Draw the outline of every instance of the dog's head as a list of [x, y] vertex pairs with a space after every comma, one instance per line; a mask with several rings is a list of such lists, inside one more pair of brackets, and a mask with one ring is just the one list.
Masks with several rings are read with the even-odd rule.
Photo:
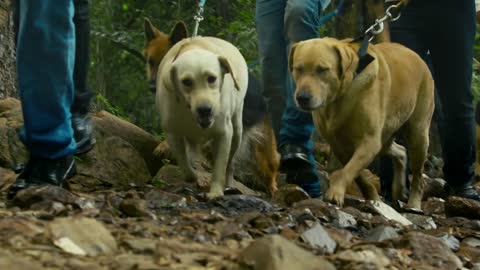
[[177, 95], [181, 95], [187, 104], [198, 123], [201, 128], [208, 128], [212, 126], [216, 117], [221, 112], [221, 96], [222, 87], [226, 73], [230, 73], [234, 79], [231, 66], [227, 58], [215, 54], [207, 50], [195, 48], [179, 53], [172, 64], [170, 72], [170, 80], [175, 92], [177, 90]]
[[144, 54], [146, 61], [147, 78], [149, 83], [149, 90], [155, 93], [156, 89], [156, 78], [159, 65], [169, 50], [178, 42], [183, 39], [188, 37], [188, 32], [186, 26], [183, 22], [177, 22], [170, 34], [165, 34], [152, 25], [149, 19], [145, 18], [144, 24], [145, 38], [145, 43]]
[[293, 45], [290, 51], [289, 60], [289, 68], [296, 85], [294, 97], [296, 103], [299, 108], [306, 111], [311, 111], [319, 108], [331, 102], [343, 94], [343, 92], [351, 86], [358, 63], [359, 59], [354, 49], [350, 47], [348, 43], [331, 38], [324, 38], [305, 41]]

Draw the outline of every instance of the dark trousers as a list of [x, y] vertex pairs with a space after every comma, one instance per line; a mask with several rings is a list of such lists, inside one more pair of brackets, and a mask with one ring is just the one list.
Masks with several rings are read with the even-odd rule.
[[[475, 133], [473, 95], [471, 91], [472, 69], [473, 48], [476, 29], [474, 1], [423, 0], [412, 1], [402, 12], [401, 18], [390, 25], [392, 41], [405, 45], [416, 52], [431, 65], [435, 83], [437, 97], [435, 118], [439, 126], [442, 145], [444, 164], [443, 170], [445, 179], [450, 186], [454, 187], [467, 184], [473, 180], [474, 176], [475, 148]], [[391, 161], [383, 158], [381, 175], [384, 186], [391, 186], [391, 171], [385, 163]], [[441, 107], [441, 111], [437, 110]]]
[[75, 93], [74, 102], [71, 109], [72, 113], [84, 114], [88, 113], [91, 98], [92, 94], [87, 85], [87, 81], [89, 62], [90, 27], [89, 20], [89, 0], [74, 0], [75, 11], [73, 20], [74, 20], [76, 39], [75, 61], [74, 72], [74, 77]]

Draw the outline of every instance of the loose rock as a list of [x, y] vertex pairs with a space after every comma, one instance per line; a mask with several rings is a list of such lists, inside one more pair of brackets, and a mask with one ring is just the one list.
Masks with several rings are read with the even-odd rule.
[[462, 267], [462, 263], [459, 259], [443, 241], [435, 237], [418, 232], [410, 232], [400, 238], [391, 240], [396, 249], [403, 249], [410, 250], [411, 252], [410, 258], [419, 263], [440, 269], [458, 269]]
[[239, 261], [255, 270], [328, 270], [332, 270], [336, 268], [327, 261], [319, 257], [315, 256], [307, 251], [297, 246], [293, 243], [280, 236], [277, 235], [273, 236], [268, 236], [255, 241], [239, 255]]
[[117, 245], [116, 241], [108, 230], [100, 223], [94, 219], [86, 218], [76, 218], [70, 217], [68, 218], [58, 218], [48, 224], [48, 229], [52, 242], [57, 246], [66, 252], [78, 255], [84, 255], [93, 256], [113, 254], [117, 249]]
[[457, 216], [469, 218], [474, 219], [480, 219], [480, 203], [474, 200], [458, 197], [451, 196], [447, 200], [445, 206], [445, 211], [447, 216], [452, 217]]
[[407, 219], [400, 214], [394, 209], [388, 205], [382, 202], [378, 201], [374, 201], [372, 202], [368, 202], [369, 208], [370, 206], [373, 211], [389, 220], [393, 220], [405, 226], [412, 225], [412, 222]]
[[332, 253], [334, 252], [337, 245], [335, 241], [331, 238], [327, 231], [323, 228], [323, 226], [318, 223], [316, 223], [312, 228], [304, 232], [302, 236], [301, 236], [304, 241], [309, 244], [313, 247], [322, 249], [323, 250], [328, 253]]
[[147, 203], [148, 202], [142, 199], [130, 198], [129, 199], [125, 199], [121, 202], [120, 206], [120, 210], [126, 215], [130, 217], [139, 217], [148, 216], [149, 214]]
[[365, 238], [366, 241], [377, 242], [382, 242], [382, 241], [391, 239], [399, 237], [399, 235], [395, 229], [393, 227], [389, 226], [381, 225], [373, 229], [368, 232]]
[[416, 214], [410, 213], [406, 213], [402, 215], [405, 217], [409, 220], [414, 224], [420, 228], [424, 229], [425, 230], [432, 230], [437, 228], [437, 226], [432, 217]]
[[281, 187], [275, 194], [275, 201], [280, 202], [278, 203], [283, 203], [288, 206], [292, 206], [295, 203], [305, 200], [309, 199], [310, 197], [303, 189], [296, 185], [291, 184], [287, 184], [287, 185]]

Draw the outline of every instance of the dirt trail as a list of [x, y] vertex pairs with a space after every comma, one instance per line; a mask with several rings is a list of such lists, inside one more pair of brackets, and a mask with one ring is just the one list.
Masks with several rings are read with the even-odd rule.
[[[427, 192], [430, 197], [423, 202], [423, 213], [400, 213], [383, 204], [369, 202], [350, 196], [342, 209], [317, 199], [310, 199], [294, 186], [283, 186], [278, 200], [273, 201], [263, 196], [252, 196], [252, 191], [240, 185], [238, 189], [230, 189], [224, 198], [212, 202], [205, 199], [205, 180], [196, 185], [184, 182], [176, 165], [164, 165], [153, 178], [150, 174], [151, 168], [134, 145], [125, 140], [125, 136], [110, 134], [106, 130], [98, 133], [99, 143], [93, 152], [77, 160], [80, 174], [70, 181], [70, 191], [53, 187], [37, 187], [20, 192], [14, 201], [6, 202], [5, 191], [15, 178], [15, 174], [9, 169], [11, 164], [24, 160], [26, 154], [16, 139], [16, 132], [21, 125], [18, 104], [11, 100], [0, 102], [0, 168], [0, 201], [0, 269], [71, 269], [90, 270], [105, 269], [128, 270], [171, 269], [290, 269], [480, 269], [480, 203], [453, 197], [441, 199], [443, 180], [429, 177]], [[431, 177], [439, 172], [430, 171]], [[204, 173], [204, 180], [208, 179], [208, 173]]]

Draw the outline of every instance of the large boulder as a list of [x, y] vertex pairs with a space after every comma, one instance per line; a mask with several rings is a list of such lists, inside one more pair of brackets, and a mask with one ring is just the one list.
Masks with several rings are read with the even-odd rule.
[[78, 175], [69, 181], [73, 190], [85, 190], [95, 189], [101, 186], [108, 186], [127, 189], [131, 187], [142, 186], [151, 180], [151, 177], [147, 166], [143, 158], [133, 146], [119, 137], [102, 134], [101, 131], [97, 133], [97, 144], [95, 148], [84, 156], [77, 160], [77, 167]]
[[18, 132], [23, 124], [23, 120], [20, 102], [14, 98], [0, 99], [0, 167], [11, 168], [16, 164], [24, 161], [28, 158], [28, 154], [18, 136]]
[[140, 155], [144, 159], [149, 171], [152, 176], [156, 174], [162, 165], [162, 159], [164, 158], [153, 153], [155, 149], [161, 142], [158, 138], [129, 122], [115, 116], [105, 111], [96, 112], [92, 117], [97, 133], [102, 133], [105, 137], [116, 136], [129, 143]]

